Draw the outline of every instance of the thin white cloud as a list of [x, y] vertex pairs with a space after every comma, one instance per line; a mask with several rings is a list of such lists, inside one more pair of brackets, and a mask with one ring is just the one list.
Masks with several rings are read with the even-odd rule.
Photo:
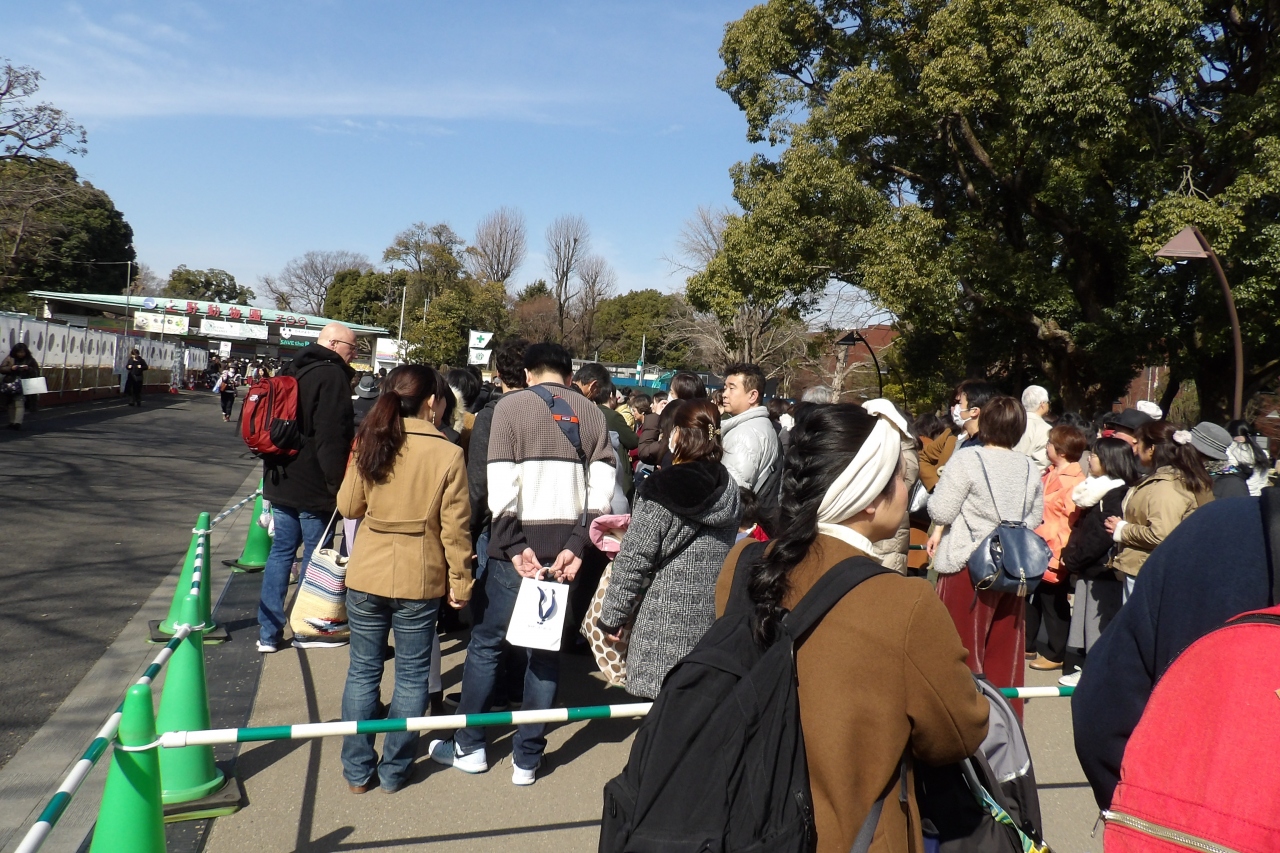
[[60, 29], [35, 28], [27, 32], [25, 52], [46, 74], [41, 94], [76, 116], [83, 119], [205, 115], [282, 118], [357, 117], [384, 116], [444, 120], [487, 118], [561, 124], [584, 99], [581, 92], [562, 89], [551, 91], [513, 84], [481, 82], [468, 75], [464, 79], [388, 85], [373, 79], [360, 79], [336, 65], [311, 72], [278, 72], [228, 63], [204, 49], [199, 39], [173, 25], [148, 20], [134, 14], [114, 16], [109, 23], [93, 19], [80, 6], [68, 6], [68, 25]]

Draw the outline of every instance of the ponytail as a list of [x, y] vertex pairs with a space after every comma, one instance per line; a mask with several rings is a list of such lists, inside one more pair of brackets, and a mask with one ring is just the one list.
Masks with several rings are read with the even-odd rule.
[[425, 400], [437, 393], [437, 375], [434, 369], [421, 365], [403, 365], [393, 369], [381, 384], [381, 392], [375, 404], [365, 417], [356, 435], [355, 454], [357, 472], [369, 483], [378, 484], [386, 482], [391, 473], [398, 455], [407, 437], [402, 418], [417, 417]]
[[790, 573], [807, 555], [817, 538], [819, 509], [827, 490], [853, 459], [875, 426], [877, 419], [856, 404], [807, 405], [797, 416], [785, 462], [780, 503], [780, 535], [771, 542], [763, 560], [752, 568], [747, 590], [754, 605], [751, 621], [753, 636], [758, 644], [765, 647], [775, 640], [784, 611], [783, 603], [790, 589]]

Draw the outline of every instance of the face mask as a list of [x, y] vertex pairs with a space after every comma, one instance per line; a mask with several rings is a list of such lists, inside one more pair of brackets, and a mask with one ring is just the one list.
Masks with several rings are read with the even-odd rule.
[[957, 428], [963, 429], [966, 419], [962, 417], [962, 411], [958, 403], [952, 406], [951, 411], [951, 415], [953, 422]]

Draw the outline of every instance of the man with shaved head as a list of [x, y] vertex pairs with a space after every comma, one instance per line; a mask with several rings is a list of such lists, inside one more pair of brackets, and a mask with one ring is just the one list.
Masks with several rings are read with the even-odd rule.
[[[356, 335], [344, 324], [333, 322], [323, 328], [316, 342], [305, 347], [282, 373], [296, 377], [298, 389], [298, 425], [302, 444], [296, 456], [264, 461], [264, 497], [272, 503], [274, 538], [263, 576], [258, 615], [260, 630], [258, 652], [275, 653], [283, 644], [284, 602], [291, 571], [300, 545], [304, 567], [323, 536], [336, 506], [336, 496], [343, 479], [354, 433], [354, 415], [351, 394], [352, 371], [349, 364], [356, 354]], [[294, 646], [344, 645], [346, 641], [334, 642], [312, 639], [294, 641]]]

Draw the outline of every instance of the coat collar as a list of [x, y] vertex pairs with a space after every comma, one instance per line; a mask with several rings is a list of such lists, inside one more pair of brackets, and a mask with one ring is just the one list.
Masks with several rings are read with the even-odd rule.
[[438, 429], [427, 421], [416, 417], [411, 417], [402, 419], [406, 433], [411, 434], [424, 435], [442, 438], [446, 438]]

